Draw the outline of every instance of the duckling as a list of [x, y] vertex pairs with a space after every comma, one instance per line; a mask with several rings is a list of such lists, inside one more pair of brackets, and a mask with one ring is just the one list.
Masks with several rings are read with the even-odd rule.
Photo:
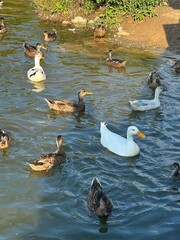
[[0, 149], [5, 149], [9, 147], [11, 139], [10, 137], [4, 130], [0, 129]]
[[103, 42], [103, 38], [104, 38], [106, 33], [106, 29], [102, 21], [101, 24], [100, 24], [95, 28], [93, 33], [94, 35], [94, 40], [95, 42], [98, 38], [99, 40], [99, 42]]
[[107, 60], [106, 58], [106, 63], [107, 65], [119, 68], [125, 67], [125, 66], [127, 62], [127, 61], [116, 59], [114, 59], [112, 58], [113, 50], [109, 50]]
[[163, 79], [158, 73], [154, 71], [155, 72], [150, 72], [149, 77], [148, 75], [148, 80], [147, 84], [149, 87], [150, 88], [153, 90], [154, 90], [159, 86], [161, 86], [161, 80], [163, 80]]
[[45, 53], [41, 52], [41, 48], [46, 49], [47, 49], [43, 44], [37, 43], [36, 46], [31, 45], [27, 43], [24, 43], [23, 45], [24, 49], [24, 53], [29, 57], [30, 57], [34, 58], [36, 53], [40, 53], [41, 55], [41, 59], [44, 59], [44, 54]]
[[44, 31], [43, 36], [45, 41], [47, 42], [56, 40], [57, 36], [57, 30], [53, 28], [49, 33], [46, 31]]
[[176, 73], [180, 73], [180, 60], [178, 60], [173, 66], [175, 70]]
[[63, 141], [63, 137], [60, 135], [58, 135], [56, 141], [57, 146], [57, 150], [52, 153], [46, 154], [45, 154], [41, 156], [37, 159], [35, 160], [31, 163], [28, 162], [28, 163], [32, 170], [37, 171], [47, 171], [52, 168], [55, 164], [60, 164], [65, 161], [66, 156], [65, 151], [63, 149], [62, 145]]
[[72, 101], [66, 100], [47, 99], [45, 97], [45, 99], [50, 109], [56, 110], [62, 112], [72, 112], [81, 111], [85, 109], [85, 104], [83, 100], [83, 97], [86, 95], [93, 94], [93, 92], [85, 90], [86, 89], [81, 89], [78, 93], [78, 97], [79, 101], [77, 103]]
[[160, 107], [161, 104], [159, 98], [160, 93], [164, 90], [162, 86], [158, 86], [155, 91], [155, 95], [153, 100], [143, 100], [145, 99], [139, 100], [135, 100], [129, 101], [130, 104], [133, 110], [140, 111], [145, 111], [153, 109]]
[[110, 216], [111, 213], [113, 208], [113, 205], [111, 200], [106, 194], [103, 190], [103, 189], [99, 180], [96, 177], [92, 180], [88, 196], [88, 205], [89, 209], [93, 212], [99, 217], [106, 217]]
[[179, 163], [176, 162], [172, 164], [173, 169], [174, 169], [172, 173], [172, 177], [174, 177], [178, 179], [180, 178], [180, 174], [179, 169], [180, 171], [180, 167]]
[[4, 18], [2, 17], [0, 17], [0, 34], [2, 34], [8, 31], [7, 30], [7, 29], [4, 23]]
[[36, 53], [34, 58], [35, 66], [32, 68], [28, 70], [27, 75], [29, 80], [36, 82], [38, 82], [46, 79], [46, 75], [43, 69], [40, 64], [40, 60], [42, 56], [41, 57], [41, 53]]

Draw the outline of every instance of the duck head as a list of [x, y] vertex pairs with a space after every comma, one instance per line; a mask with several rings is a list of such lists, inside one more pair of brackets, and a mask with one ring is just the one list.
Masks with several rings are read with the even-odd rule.
[[85, 90], [86, 89], [82, 89], [78, 92], [78, 96], [80, 100], [81, 99], [86, 95], [94, 94], [93, 93], [93, 92]]
[[145, 135], [141, 132], [139, 130], [136, 126], [131, 126], [129, 127], [128, 127], [127, 131], [127, 135], [132, 135], [130, 136], [136, 135], [142, 138], [145, 138]]

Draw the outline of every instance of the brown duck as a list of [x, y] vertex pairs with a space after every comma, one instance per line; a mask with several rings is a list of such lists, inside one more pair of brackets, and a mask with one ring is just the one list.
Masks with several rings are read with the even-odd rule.
[[0, 149], [5, 149], [9, 147], [11, 139], [9, 136], [4, 130], [0, 129]]
[[161, 80], [163, 80], [163, 79], [158, 73], [154, 71], [155, 72], [150, 72], [149, 77], [148, 75], [148, 80], [147, 84], [149, 87], [150, 88], [153, 90], [154, 90], [159, 86], [161, 86]]
[[47, 171], [52, 168], [55, 164], [59, 164], [63, 163], [66, 157], [66, 155], [63, 149], [62, 145], [63, 141], [63, 137], [60, 135], [58, 135], [56, 141], [57, 146], [57, 150], [55, 152], [47, 154], [45, 154], [41, 156], [37, 159], [32, 162], [33, 163], [28, 163], [32, 170], [37, 171]]
[[44, 31], [43, 35], [44, 41], [49, 42], [49, 41], [53, 41], [57, 39], [57, 30], [53, 28], [49, 33], [46, 31]]
[[104, 38], [106, 33], [106, 29], [102, 21], [101, 24], [100, 24], [95, 28], [93, 33], [94, 35], [94, 41], [104, 42], [103, 41], [104, 39], [102, 38]]
[[43, 59], [44, 59], [44, 54], [45, 53], [41, 52], [41, 48], [46, 49], [47, 49], [43, 44], [37, 43], [36, 46], [30, 45], [29, 43], [25, 43], [23, 44], [24, 52], [28, 57], [34, 58], [36, 54], [36, 53], [40, 53], [42, 57], [40, 58]]
[[88, 208], [93, 212], [99, 217], [107, 217], [111, 214], [113, 207], [112, 201], [111, 200], [106, 194], [103, 190], [103, 189], [100, 182], [97, 178], [93, 178], [93, 180], [92, 180], [88, 196]]
[[2, 34], [8, 31], [7, 30], [7, 29], [4, 23], [4, 18], [2, 17], [0, 17], [0, 34]]
[[180, 60], [178, 60], [173, 66], [176, 73], [180, 73]]
[[106, 60], [106, 64], [113, 67], [120, 68], [125, 67], [125, 66], [127, 62], [128, 61], [116, 59], [112, 58], [113, 50], [109, 50], [107, 59]]
[[93, 92], [85, 90], [86, 89], [81, 89], [78, 93], [78, 97], [79, 101], [78, 102], [68, 101], [70, 100], [65, 100], [47, 99], [45, 98], [46, 101], [50, 109], [56, 110], [62, 112], [73, 112], [80, 111], [85, 109], [85, 104], [83, 100], [83, 97], [86, 95], [93, 94]]

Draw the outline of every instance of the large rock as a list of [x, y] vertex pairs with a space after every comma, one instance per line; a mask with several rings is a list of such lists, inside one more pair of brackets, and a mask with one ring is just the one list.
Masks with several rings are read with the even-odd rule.
[[87, 19], [80, 16], [78, 16], [71, 20], [72, 23], [76, 25], [86, 25], [87, 23]]

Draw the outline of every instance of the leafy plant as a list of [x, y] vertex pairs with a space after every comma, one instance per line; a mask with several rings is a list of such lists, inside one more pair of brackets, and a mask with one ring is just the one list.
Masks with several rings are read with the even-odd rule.
[[[90, 12], [99, 8], [99, 7], [103, 7], [104, 11], [101, 15], [100, 17], [102, 17], [106, 23], [107, 25], [112, 26], [117, 22], [117, 15], [120, 13], [127, 14], [132, 16], [134, 20], [141, 20], [145, 17], [147, 16], [152, 17], [155, 15], [154, 11], [154, 7], [164, 2], [166, 0], [76, 0], [79, 5], [83, 10], [84, 14], [88, 14]], [[74, 2], [73, 0], [33, 0], [35, 4], [36, 4], [38, 8], [44, 11], [49, 11], [53, 13], [56, 12], [66, 12], [71, 4], [75, 3]]]

